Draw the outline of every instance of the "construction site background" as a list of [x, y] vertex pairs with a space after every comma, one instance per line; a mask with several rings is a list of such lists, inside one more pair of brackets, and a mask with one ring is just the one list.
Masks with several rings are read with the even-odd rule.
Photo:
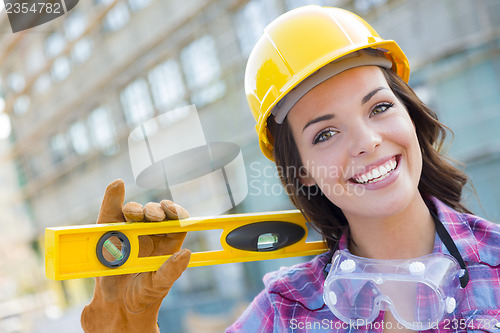
[[[476, 214], [498, 222], [500, 215], [500, 2], [495, 0], [333, 0], [328, 1], [270, 0], [83, 0], [67, 14], [43, 25], [17, 33], [12, 33], [4, 7], [0, 11], [0, 288], [0, 332], [81, 332], [79, 317], [82, 307], [92, 298], [93, 278], [54, 282], [45, 278], [43, 236], [45, 227], [95, 223], [105, 186], [117, 177], [125, 180], [126, 200], [144, 203], [168, 198], [169, 192], [141, 188], [134, 183], [126, 140], [132, 129], [149, 119], [182, 106], [195, 104], [208, 142], [233, 142], [241, 148], [250, 183], [260, 170], [274, 167], [260, 152], [252, 118], [245, 99], [243, 81], [246, 61], [254, 44], [270, 21], [282, 13], [295, 7], [314, 3], [345, 8], [361, 15], [386, 39], [395, 39], [409, 58], [412, 71], [410, 83], [422, 100], [437, 112], [441, 121], [454, 131], [453, 145], [449, 139], [445, 147], [471, 178], [473, 185], [465, 193], [466, 202]], [[235, 319], [263, 286], [262, 277], [266, 272], [304, 261], [309, 258], [286, 259], [188, 269], [162, 304], [158, 323], [171, 333], [190, 332], [220, 332]], [[288, 209], [292, 208], [285, 194], [263, 191], [250, 192], [245, 200], [227, 213], [240, 213]], [[209, 233], [188, 236], [185, 246], [195, 250], [201, 243], [213, 241]], [[279, 185], [279, 179], [272, 172], [259, 174], [259, 187]]]

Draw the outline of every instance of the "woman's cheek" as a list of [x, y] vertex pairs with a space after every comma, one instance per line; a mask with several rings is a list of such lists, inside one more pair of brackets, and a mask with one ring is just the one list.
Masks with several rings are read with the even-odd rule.
[[411, 146], [418, 142], [415, 129], [412, 122], [408, 115], [403, 117], [403, 115], [398, 117], [394, 117], [391, 121], [387, 123], [386, 133], [390, 134], [391, 138], [398, 143], [403, 146]]

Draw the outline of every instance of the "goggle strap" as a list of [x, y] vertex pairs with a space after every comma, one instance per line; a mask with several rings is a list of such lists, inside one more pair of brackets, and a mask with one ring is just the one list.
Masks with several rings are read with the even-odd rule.
[[462, 289], [466, 287], [469, 281], [469, 276], [467, 268], [465, 263], [456, 245], [447, 230], [434, 212], [430, 208], [429, 210], [433, 217], [435, 224], [437, 233], [449, 252], [458, 262], [460, 266], [464, 273], [459, 277], [461, 286]]
[[337, 239], [334, 247], [331, 251], [329, 255], [325, 265], [323, 269], [323, 274], [325, 281], [327, 277], [331, 266], [333, 257], [335, 253], [338, 249], [340, 240], [342, 233], [341, 233]]

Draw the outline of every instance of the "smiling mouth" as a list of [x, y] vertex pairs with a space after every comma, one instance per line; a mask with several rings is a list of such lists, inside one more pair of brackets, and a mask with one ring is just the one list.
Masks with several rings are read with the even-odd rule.
[[392, 157], [392, 158], [367, 172], [359, 174], [352, 178], [350, 178], [350, 182], [351, 181], [358, 184], [366, 184], [375, 183], [380, 181], [388, 177], [397, 167], [400, 159], [400, 155], [398, 155]]

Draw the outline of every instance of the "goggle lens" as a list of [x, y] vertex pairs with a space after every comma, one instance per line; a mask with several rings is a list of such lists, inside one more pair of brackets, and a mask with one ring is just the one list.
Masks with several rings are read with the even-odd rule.
[[[390, 310], [396, 318], [407, 327], [422, 330], [428, 329], [436, 325], [444, 310], [439, 307], [442, 302], [439, 295], [432, 287], [425, 283], [414, 281], [386, 280], [378, 279], [369, 280], [361, 279], [346, 279], [340, 278], [327, 285], [325, 292], [325, 300], [335, 314], [344, 321], [348, 321], [357, 326], [364, 326], [375, 320], [380, 310]], [[415, 300], [410, 302], [407, 300]]]
[[439, 293], [433, 288], [427, 284], [422, 282], [406, 281], [389, 281], [383, 286], [385, 295], [390, 298], [391, 307], [391, 311], [395, 317], [398, 317], [399, 321], [405, 323], [405, 326], [417, 330], [426, 330], [436, 325], [444, 311], [440, 307], [441, 301]]
[[354, 322], [353, 324], [357, 325], [362, 322], [370, 322], [374, 320], [373, 316], [378, 314], [375, 313], [376, 309], [375, 304], [376, 296], [379, 295], [379, 291], [373, 287], [373, 283], [371, 281], [361, 280], [355, 280], [339, 279], [329, 285], [329, 289], [324, 296], [328, 297], [327, 304], [332, 305], [331, 308], [335, 309], [334, 313], [345, 321], [350, 320]]

